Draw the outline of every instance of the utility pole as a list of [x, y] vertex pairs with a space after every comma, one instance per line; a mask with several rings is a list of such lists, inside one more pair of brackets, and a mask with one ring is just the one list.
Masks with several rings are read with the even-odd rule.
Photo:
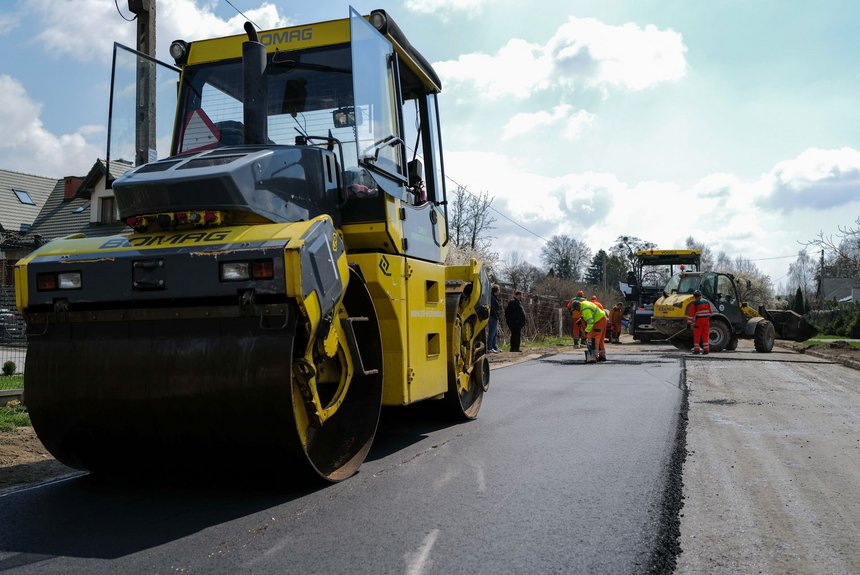
[[604, 295], [607, 289], [607, 260], [608, 254], [604, 251], [602, 264], [603, 268], [602, 271], [603, 287]]
[[[137, 79], [135, 127], [135, 165], [138, 166], [156, 159], [156, 105], [155, 90], [156, 80], [155, 76], [156, 68], [154, 61], [143, 58], [138, 58], [137, 69]], [[156, 42], [156, 0], [128, 0], [128, 9], [137, 16], [137, 51], [154, 59]]]

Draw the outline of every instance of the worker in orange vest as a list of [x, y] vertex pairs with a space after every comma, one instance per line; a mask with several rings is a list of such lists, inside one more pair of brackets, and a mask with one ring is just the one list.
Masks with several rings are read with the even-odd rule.
[[[586, 340], [585, 325], [582, 319], [582, 315], [579, 308], [574, 308], [571, 304], [570, 308], [573, 322], [573, 338], [574, 348], [578, 349], [582, 346], [585, 346]], [[571, 302], [584, 300], [585, 298], [583, 291], [578, 291], [577, 295]]]
[[702, 345], [702, 354], [709, 354], [709, 338], [711, 306], [707, 299], [703, 298], [700, 290], [693, 291], [694, 300], [687, 309], [687, 324], [693, 328], [693, 354], [700, 354], [700, 348], [699, 344], [701, 339]]
[[585, 330], [589, 348], [596, 356], [596, 361], [606, 361], [605, 338], [607, 319], [607, 315], [605, 311], [590, 301], [575, 301], [571, 303], [571, 307], [581, 310], [582, 315], [582, 319], [585, 323]]
[[598, 301], [598, 299], [596, 295], [592, 295], [591, 298], [591, 302], [596, 305], [602, 310], [604, 310], [605, 309], [602, 303]]
[[620, 337], [622, 325], [623, 314], [622, 307], [622, 303], [618, 302], [610, 311], [608, 320], [609, 326], [610, 343], [620, 343]]

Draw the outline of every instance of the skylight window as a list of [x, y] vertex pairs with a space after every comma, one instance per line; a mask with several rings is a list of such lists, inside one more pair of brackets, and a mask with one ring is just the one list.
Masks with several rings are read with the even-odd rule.
[[89, 201], [84, 201], [79, 205], [72, 210], [72, 213], [77, 214], [84, 212], [90, 204]]
[[20, 202], [24, 204], [31, 205], [35, 205], [35, 203], [32, 199], [28, 192], [20, 189], [13, 188], [12, 190], [15, 194]]

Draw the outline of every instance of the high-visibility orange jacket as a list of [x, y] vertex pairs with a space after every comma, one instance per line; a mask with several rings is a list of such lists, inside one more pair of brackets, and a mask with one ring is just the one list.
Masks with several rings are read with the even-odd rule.
[[613, 308], [609, 313], [609, 322], [615, 324], [621, 324], [623, 317], [623, 311], [616, 308]]
[[688, 324], [692, 324], [696, 320], [701, 319], [710, 318], [711, 314], [711, 307], [709, 301], [701, 297], [692, 302], [687, 310], [688, 316]]

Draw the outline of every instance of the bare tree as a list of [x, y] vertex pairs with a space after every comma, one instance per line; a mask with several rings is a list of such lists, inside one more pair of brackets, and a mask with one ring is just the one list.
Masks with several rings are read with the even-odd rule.
[[817, 267], [815, 262], [808, 254], [805, 248], [799, 252], [796, 262], [789, 265], [789, 269], [787, 281], [787, 287], [789, 294], [799, 288], [803, 294], [804, 301], [809, 301], [811, 295], [816, 294], [816, 277]]
[[701, 252], [701, 270], [711, 270], [715, 269], [715, 262], [713, 254], [710, 248], [706, 244], [696, 241], [692, 236], [688, 236], [685, 241], [686, 249], [699, 249]]
[[586, 265], [591, 261], [591, 249], [584, 243], [566, 235], [555, 235], [542, 248], [540, 257], [543, 264], [552, 270], [555, 276], [562, 279], [579, 280], [583, 275]]
[[821, 251], [825, 259], [824, 273], [832, 277], [857, 277], [860, 273], [860, 217], [858, 217], [853, 226], [839, 226], [837, 234], [825, 235], [821, 232], [817, 239], [802, 243], [806, 246]]
[[452, 242], [459, 247], [466, 247], [482, 252], [489, 249], [493, 237], [488, 234], [494, 227], [496, 220], [490, 213], [494, 199], [490, 197], [486, 190], [476, 195], [471, 193], [464, 186], [459, 186], [451, 195], [452, 200], [449, 204], [449, 226]]
[[626, 267], [625, 272], [634, 269], [636, 254], [638, 251], [657, 248], [657, 244], [652, 242], [646, 241], [634, 236], [619, 236], [609, 251], [610, 255], [617, 256], [622, 259]]
[[504, 281], [508, 283], [513, 289], [527, 292], [531, 290], [533, 286], [543, 279], [547, 275], [544, 271], [529, 263], [523, 260], [518, 252], [514, 252], [510, 254], [505, 263], [502, 275]]
[[742, 301], [747, 302], [751, 305], [756, 304], [768, 306], [774, 298], [774, 292], [772, 283], [770, 277], [760, 270], [755, 263], [748, 259], [741, 256], [737, 256], [733, 263], [729, 272], [736, 276], [739, 293], [739, 296]]
[[714, 263], [711, 269], [714, 271], [726, 273], [732, 273], [734, 268], [733, 267], [733, 263], [731, 259], [724, 251], [720, 251], [717, 255]]

